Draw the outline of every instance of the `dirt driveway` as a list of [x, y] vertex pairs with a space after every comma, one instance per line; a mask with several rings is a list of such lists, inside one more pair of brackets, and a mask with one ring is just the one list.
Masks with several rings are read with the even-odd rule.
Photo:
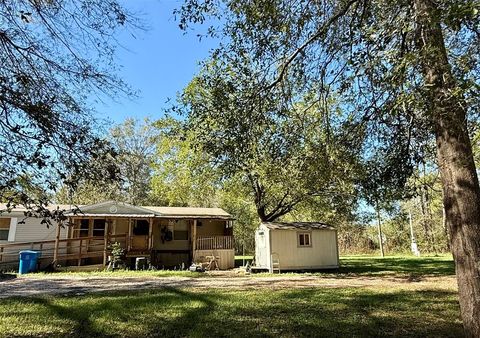
[[168, 288], [183, 288], [206, 289], [212, 288], [221, 289], [256, 289], [260, 288], [277, 289], [302, 288], [331, 288], [354, 287], [369, 287], [380, 288], [399, 287], [411, 289], [456, 289], [456, 281], [454, 276], [440, 277], [425, 277], [412, 280], [408, 278], [388, 277], [346, 277], [336, 278], [312, 276], [290, 276], [268, 277], [244, 276], [231, 277], [227, 276], [211, 276], [198, 278], [184, 277], [144, 277], [140, 278], [132, 277], [119, 278], [115, 277], [58, 277], [53, 276], [38, 278], [25, 276], [10, 279], [0, 280], [0, 298], [14, 297], [19, 296], [25, 297], [47, 295], [80, 295], [95, 292], [137, 290]]

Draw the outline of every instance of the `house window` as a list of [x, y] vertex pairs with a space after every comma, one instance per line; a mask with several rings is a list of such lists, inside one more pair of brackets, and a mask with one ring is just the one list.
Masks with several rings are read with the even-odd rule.
[[0, 240], [4, 241], [8, 240], [10, 225], [11, 218], [0, 218]]
[[174, 225], [174, 240], [188, 240], [189, 238], [188, 224], [185, 222], [180, 221]]
[[309, 247], [312, 245], [311, 242], [311, 234], [309, 233], [298, 233], [298, 245], [301, 247]]
[[188, 231], [184, 230], [174, 230], [174, 240], [188, 240]]
[[142, 219], [135, 221], [133, 229], [133, 235], [140, 236], [147, 236], [149, 233], [149, 224], [148, 220]]
[[80, 225], [78, 231], [78, 237], [88, 237], [89, 235], [89, 219], [81, 219], [80, 221]]
[[93, 230], [92, 235], [95, 236], [99, 236], [103, 237], [105, 234], [105, 228], [106, 220], [104, 219], [94, 219], [93, 224]]

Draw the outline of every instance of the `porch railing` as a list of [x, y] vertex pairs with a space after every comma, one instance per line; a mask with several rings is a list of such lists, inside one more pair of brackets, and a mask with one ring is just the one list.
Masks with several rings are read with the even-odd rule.
[[[53, 261], [56, 255], [58, 261], [65, 260], [77, 260], [79, 265], [81, 265], [81, 260], [87, 258], [104, 257], [110, 253], [109, 243], [118, 242], [125, 248], [125, 234], [109, 235], [108, 238], [99, 236], [59, 239], [57, 248], [55, 245], [56, 240], [37, 241], [33, 242], [14, 243], [0, 244], [0, 265], [7, 264], [17, 263], [19, 258], [19, 251], [28, 249], [37, 251], [41, 253], [40, 261]], [[57, 252], [55, 255], [55, 249]]]
[[233, 236], [212, 236], [208, 237], [201, 237], [197, 238], [196, 245], [196, 250], [204, 250], [227, 249], [234, 249], [234, 243]]

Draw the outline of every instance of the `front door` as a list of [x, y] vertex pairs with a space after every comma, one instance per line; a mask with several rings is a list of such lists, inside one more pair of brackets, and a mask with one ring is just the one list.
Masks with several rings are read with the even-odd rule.
[[131, 250], [148, 250], [149, 245], [148, 244], [149, 240], [150, 222], [146, 219], [138, 219], [133, 221], [132, 232]]

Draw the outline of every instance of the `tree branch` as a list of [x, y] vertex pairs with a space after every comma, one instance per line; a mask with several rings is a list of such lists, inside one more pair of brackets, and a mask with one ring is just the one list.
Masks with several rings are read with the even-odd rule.
[[274, 87], [282, 81], [289, 66], [302, 51], [306, 48], [312, 43], [320, 38], [326, 34], [331, 25], [341, 17], [345, 15], [353, 4], [360, 0], [350, 0], [345, 6], [334, 15], [327, 20], [320, 29], [299, 47], [288, 57], [281, 67], [280, 72], [278, 76], [266, 89], [268, 90]]

